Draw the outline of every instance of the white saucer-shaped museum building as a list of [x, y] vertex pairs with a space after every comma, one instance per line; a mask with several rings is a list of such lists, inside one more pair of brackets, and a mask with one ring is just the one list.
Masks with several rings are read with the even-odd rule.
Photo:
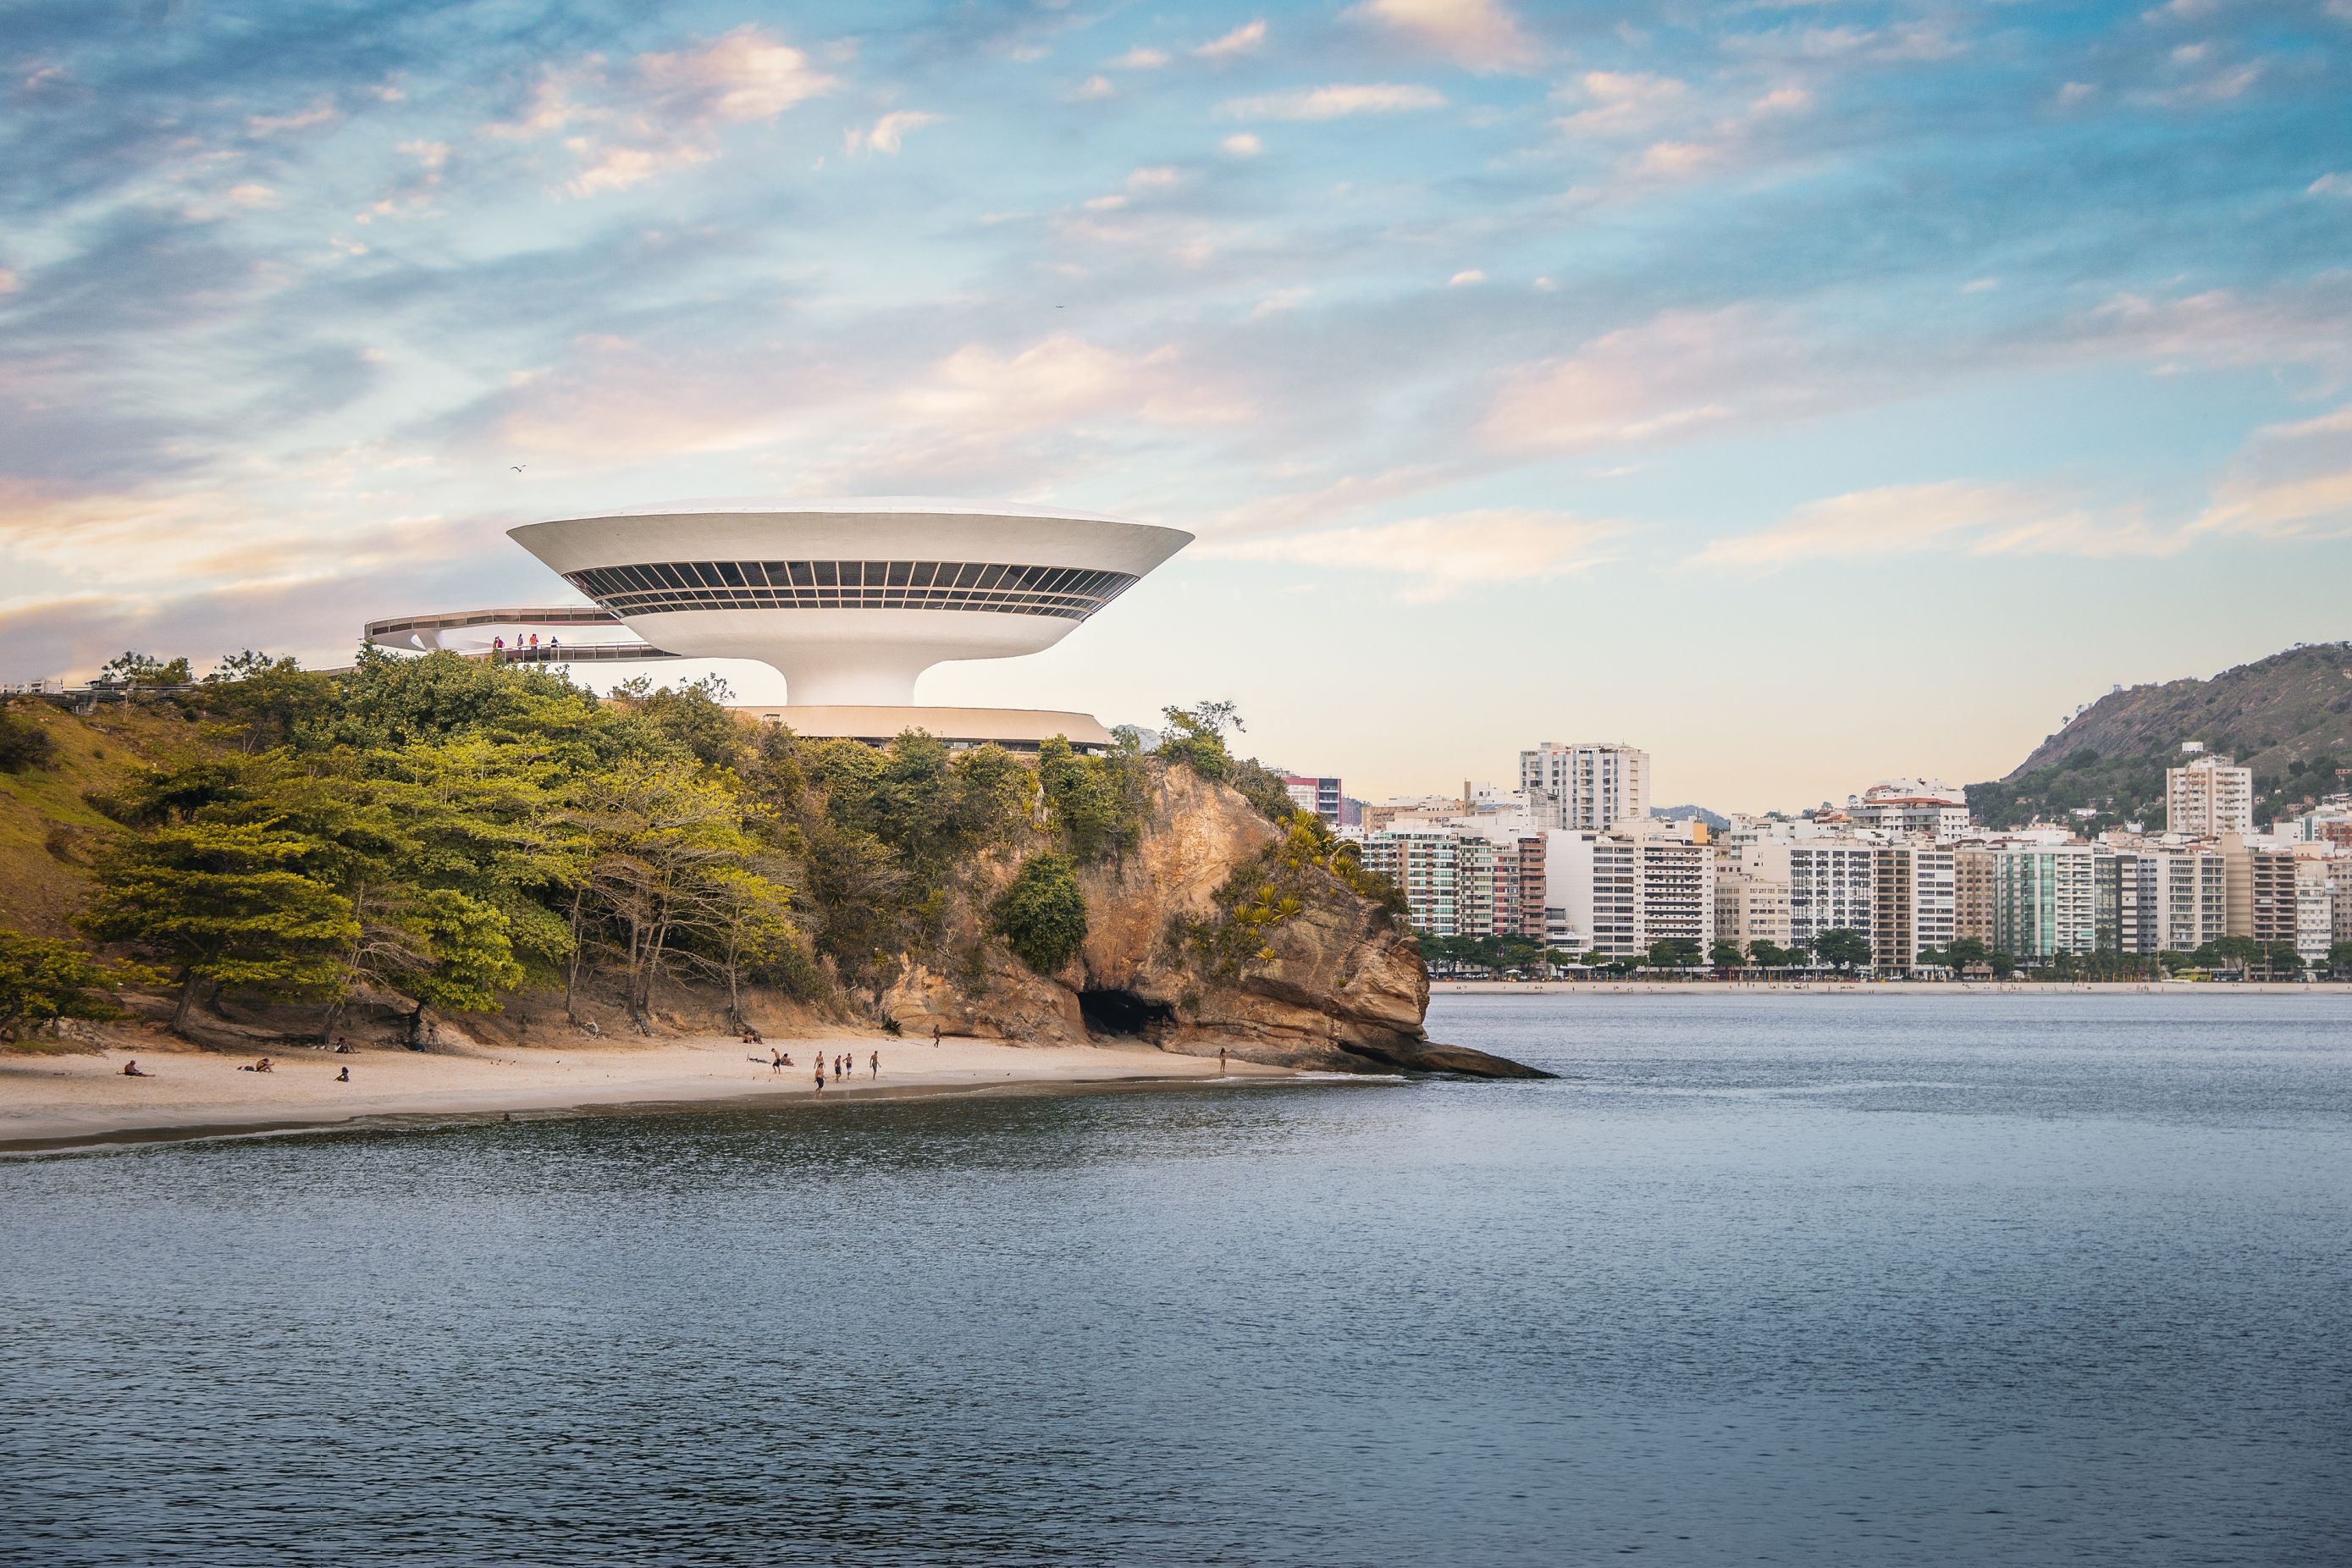
[[1108, 743], [1100, 725], [1084, 714], [914, 707], [917, 677], [939, 662], [1013, 657], [1048, 648], [1192, 541], [1185, 531], [1076, 511], [1002, 503], [859, 499], [765, 505], [689, 504], [532, 523], [510, 530], [511, 536], [598, 606], [596, 612], [486, 611], [372, 624], [371, 638], [418, 648], [444, 646], [441, 634], [459, 626], [578, 625], [583, 613], [620, 622], [643, 640], [639, 656], [749, 658], [774, 667], [787, 681], [787, 707], [760, 710], [807, 734], [882, 739], [916, 726], [954, 741], [1028, 743], [1057, 732], [1083, 744]]

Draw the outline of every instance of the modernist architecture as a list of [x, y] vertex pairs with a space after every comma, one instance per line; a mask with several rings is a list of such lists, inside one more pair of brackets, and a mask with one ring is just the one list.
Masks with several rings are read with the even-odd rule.
[[[545, 663], [689, 657], [757, 659], [784, 675], [789, 706], [761, 711], [806, 734], [884, 739], [915, 726], [950, 740], [1031, 744], [1057, 732], [1082, 745], [1107, 745], [1109, 736], [1085, 714], [913, 707], [916, 679], [935, 663], [1019, 656], [1048, 648], [1191, 541], [1184, 531], [1064, 510], [965, 502], [858, 500], [770, 506], [690, 505], [527, 524], [509, 532], [594, 606], [481, 611], [373, 623], [367, 635], [384, 645], [430, 649], [470, 630], [478, 643], [491, 626], [574, 628], [574, 641], [517, 652]], [[578, 630], [618, 625], [637, 636], [634, 644], [577, 640]]]

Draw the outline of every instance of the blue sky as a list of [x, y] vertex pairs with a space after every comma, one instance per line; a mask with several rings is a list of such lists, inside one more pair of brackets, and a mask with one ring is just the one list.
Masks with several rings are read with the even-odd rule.
[[[1628, 738], [1652, 750], [1661, 796], [1736, 809], [1808, 804], [1898, 772], [1991, 777], [2108, 684], [2199, 674], [2352, 626], [2352, 4], [1516, 5], [1505, 0], [1375, 0], [1324, 5], [311, 4], [16, 4], [0, 51], [0, 678], [87, 671], [123, 647], [208, 657], [247, 645], [334, 663], [368, 616], [549, 597], [549, 579], [502, 531], [516, 522], [688, 496], [959, 495], [1067, 503], [1191, 529], [1200, 542], [1047, 656], [934, 670], [924, 700], [1085, 708], [1114, 721], [1210, 695], [1237, 700], [1262, 753], [1375, 795], [1505, 776], [1533, 741]], [[747, 699], [780, 697], [772, 676], [726, 669]]]

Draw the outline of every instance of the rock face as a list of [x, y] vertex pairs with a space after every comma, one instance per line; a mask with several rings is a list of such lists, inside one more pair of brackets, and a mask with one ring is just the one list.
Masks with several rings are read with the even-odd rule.
[[[1429, 992], [1426, 972], [1405, 923], [1318, 865], [1290, 867], [1267, 859], [1282, 853], [1286, 836], [1235, 792], [1180, 766], [1156, 770], [1143, 831], [1133, 851], [1081, 871], [1089, 930], [1080, 954], [1052, 978], [1033, 973], [990, 943], [984, 974], [947, 977], [916, 965], [884, 996], [883, 1008], [910, 1036], [927, 1036], [935, 1023], [946, 1033], [1065, 1044], [1125, 1035], [1185, 1054], [1213, 1055], [1222, 1047], [1243, 1060], [1345, 1071], [1438, 1070], [1492, 1077], [1545, 1076], [1513, 1061], [1428, 1041], [1423, 1024]], [[1237, 871], [1267, 866], [1289, 896], [1279, 916], [1233, 942], [1232, 887]]]

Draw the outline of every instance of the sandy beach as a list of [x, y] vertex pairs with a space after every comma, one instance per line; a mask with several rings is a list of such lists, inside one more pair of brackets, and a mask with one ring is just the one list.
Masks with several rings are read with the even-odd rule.
[[[779, 1073], [767, 1065], [768, 1050], [719, 1036], [635, 1044], [583, 1041], [578, 1047], [487, 1048], [453, 1054], [366, 1048], [346, 1056], [310, 1048], [274, 1054], [275, 1070], [263, 1074], [237, 1070], [255, 1058], [184, 1047], [62, 1055], [0, 1054], [0, 1152], [26, 1152], [119, 1143], [366, 1124], [396, 1125], [457, 1119], [541, 1116], [628, 1105], [685, 1105], [718, 1101], [812, 1101], [816, 1057], [847, 1053], [857, 1062], [853, 1079], [828, 1079], [823, 1100], [1130, 1082], [1215, 1080], [1218, 1061], [1139, 1047], [1021, 1047], [974, 1040], [892, 1040], [864, 1037], [773, 1042], [797, 1064]], [[1233, 1078], [1288, 1078], [1292, 1070], [1234, 1061], [1226, 1071]], [[134, 1057], [150, 1078], [125, 1078], [122, 1067]], [[868, 1060], [878, 1050], [882, 1068], [877, 1076]], [[352, 1081], [336, 1081], [347, 1065]]]

